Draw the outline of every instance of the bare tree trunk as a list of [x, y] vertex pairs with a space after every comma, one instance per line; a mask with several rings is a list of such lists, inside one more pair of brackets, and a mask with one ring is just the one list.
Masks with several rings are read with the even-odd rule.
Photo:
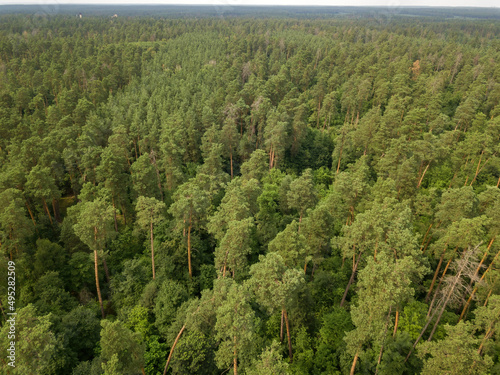
[[443, 261], [447, 246], [448, 245], [445, 245], [445, 249], [443, 251], [439, 261], [438, 265], [434, 274], [432, 282], [427, 295], [425, 299], [425, 300], [427, 303], [429, 299], [435, 284], [439, 271]]
[[98, 257], [97, 250], [94, 250], [94, 254], [95, 272], [96, 286], [98, 297], [99, 302], [102, 316], [103, 320], [105, 317], [103, 306], [103, 304], [100, 287], [99, 284], [98, 265]]
[[4, 318], [5, 322], [7, 319], [4, 309], [3, 308], [3, 306], [1, 300], [0, 301], [0, 309]]
[[406, 357], [404, 362], [408, 362], [407, 361], [415, 348], [427, 329], [435, 315], [437, 311], [437, 308], [433, 313], [431, 317], [427, 319], [427, 321], [425, 325], [422, 329], [417, 339], [410, 350]]
[[153, 228], [153, 220], [151, 216], [150, 226], [150, 230], [151, 248], [152, 268], [153, 280], [155, 280], [155, 270], [154, 251], [154, 247]]
[[112, 198], [113, 213], [114, 217], [114, 223], [115, 231], [118, 232], [118, 226], [117, 221], [116, 208], [114, 200], [114, 198]]
[[[491, 158], [491, 157], [487, 159], [481, 167], [479, 170], [479, 165], [481, 164], [478, 164], [478, 168], [474, 177], [470, 184], [471, 187], [476, 180], [478, 175]], [[496, 151], [495, 153], [491, 156], [495, 156], [496, 155]], [[481, 161], [481, 157], [479, 162], [480, 163]], [[482, 158], [482, 153], [481, 156]], [[484, 153], [484, 150], [483, 151]]]
[[422, 174], [422, 175], [418, 183], [417, 188], [417, 189], [420, 188], [421, 184], [426, 173], [431, 163], [432, 162], [429, 162], [426, 167]]
[[42, 198], [43, 204], [47, 214], [48, 214], [49, 219], [51, 226], [53, 223], [52, 218], [46, 202], [44, 198]]
[[[478, 288], [478, 286], [476, 286], [469, 297], [464, 307], [460, 316], [459, 321], [463, 318], [465, 314], [468, 307], [469, 307], [470, 303]], [[490, 270], [492, 266], [496, 261], [499, 255], [500, 255], [500, 250], [496, 255], [493, 260], [490, 264], [489, 266], [483, 274], [479, 281], [479, 282], [476, 283], [476, 285], [481, 283]]]
[[236, 336], [234, 336], [234, 344], [233, 361], [234, 371], [234, 375], [237, 375], [237, 349], [236, 347], [237, 343]]
[[436, 330], [443, 313], [453, 293], [455, 288], [460, 280], [463, 271], [465, 267], [465, 265], [463, 265], [458, 271], [454, 278], [454, 280], [453, 284], [448, 293], [439, 313], [435, 323], [428, 339], [430, 342]]
[[[487, 256], [496, 237], [497, 236], [493, 236], [493, 237], [490, 241], [486, 250], [475, 272], [473, 279], [477, 276]], [[472, 285], [473, 280], [472, 279], [469, 285]]]
[[441, 276], [438, 285], [438, 289], [442, 283], [443, 280], [451, 263], [458, 248], [458, 246], [457, 246], [454, 251], [454, 252], [447, 263], [443, 272]]
[[491, 296], [493, 289], [492, 287], [489, 291], [489, 292], [483, 305], [484, 306], [486, 306], [489, 300], [489, 299]]
[[405, 360], [405, 363], [412, 353], [436, 314], [439, 311], [437, 318], [435, 322], [432, 330], [428, 339], [429, 342], [432, 338], [436, 330], [441, 318], [448, 303], [455, 289], [461, 278], [463, 272], [468, 263], [468, 258], [463, 260], [463, 261], [455, 276], [452, 284], [445, 298], [440, 305], [440, 306], [435, 309], [430, 318], [428, 318], [426, 323], [421, 332], [419, 336], [413, 345]]
[[25, 201], [25, 204], [27, 208], [32, 221], [36, 231], [38, 234], [38, 229], [37, 229], [35, 220], [33, 214], [29, 205], [27, 201]]
[[344, 133], [343, 136], [341, 148], [339, 154], [339, 158], [336, 171], [336, 174], [340, 173], [339, 172], [341, 161], [342, 154], [343, 150], [344, 142]]
[[191, 217], [192, 219], [191, 214], [190, 212], [189, 221], [188, 234], [187, 238], [188, 248], [188, 269], [190, 278], [192, 278], [191, 258], [191, 230], [192, 228]]
[[156, 154], [153, 149], [152, 151], [151, 149], [150, 158], [152, 163], [155, 169], [157, 177], [159, 192], [160, 190], [161, 200], [162, 202], [164, 199], [163, 195], [163, 191], [161, 183], [161, 179], [159, 171], [157, 166], [156, 159]]
[[286, 309], [283, 308], [284, 317], [286, 326], [288, 342], [288, 345], [290, 362], [291, 364], [293, 361], [293, 357], [290, 332], [288, 317], [287, 314]]
[[59, 209], [59, 203], [57, 199], [53, 199], [52, 201], [52, 205], [54, 214], [54, 217], [57, 222], [61, 223], [61, 221]]
[[106, 280], [109, 285], [111, 281], [110, 280], [110, 276], [109, 269], [108, 269], [106, 260], [104, 256], [103, 257], [103, 267], [105, 271]]
[[439, 286], [438, 286], [431, 301], [428, 311], [428, 312], [426, 317], [429, 318], [433, 310], [434, 304], [436, 300], [440, 290]]
[[351, 367], [350, 374], [350, 375], [354, 375], [355, 371], [356, 364], [359, 356], [359, 349], [358, 349], [354, 357], [354, 359]]
[[123, 216], [124, 224], [127, 225], [126, 212], [125, 208], [123, 204], [123, 203], [120, 204]]
[[429, 232], [433, 225], [433, 223], [431, 223], [428, 228], [424, 236], [421, 246], [422, 250], [424, 247], [424, 245], [427, 238]]
[[283, 308], [281, 314], [281, 318], [280, 335], [280, 342], [283, 342], [283, 335], [284, 319], [284, 310]]
[[353, 283], [356, 271], [357, 271], [358, 265], [362, 255], [361, 252], [356, 262], [354, 265], [352, 273], [346, 288], [340, 304], [340, 307], [342, 307], [345, 302], [348, 292], [352, 283]]
[[168, 356], [166, 364], [164, 370], [163, 375], [166, 375], [167, 373], [168, 367], [171, 360], [172, 355], [176, 345], [179, 339], [186, 327], [183, 325], [176, 338], [172, 346]]
[[399, 310], [396, 310], [395, 320], [395, 324], [393, 334], [393, 336], [394, 338], [397, 332], [399, 320]]
[[233, 156], [231, 151], [230, 153], [230, 163], [231, 181], [233, 178]]
[[493, 334], [494, 332], [494, 325], [492, 322], [489, 327], [478, 349], [478, 354], [481, 355], [482, 350], [485, 343]]

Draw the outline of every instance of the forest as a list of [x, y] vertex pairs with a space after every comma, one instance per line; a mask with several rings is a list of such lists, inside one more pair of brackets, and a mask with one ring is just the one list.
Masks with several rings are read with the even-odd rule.
[[[500, 374], [500, 189], [500, 24], [496, 20], [413, 16], [378, 17], [368, 14], [361, 16], [310, 16], [254, 17], [250, 15], [183, 17], [56, 14], [0, 14], [0, 373], [26, 375], [298, 374]], [[15, 360], [6, 357], [14, 344]]]

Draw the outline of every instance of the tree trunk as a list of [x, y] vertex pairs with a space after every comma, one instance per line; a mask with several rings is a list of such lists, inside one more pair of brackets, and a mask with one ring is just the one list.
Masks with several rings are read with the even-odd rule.
[[[470, 184], [471, 187], [476, 180], [478, 175], [491, 158], [493, 156], [497, 155], [496, 154], [496, 152], [489, 158], [487, 159], [481, 167], [480, 169], [477, 170], [475, 175], [473, 179]], [[480, 159], [479, 163], [482, 161]], [[479, 168], [479, 164], [478, 164], [478, 168]]]
[[422, 174], [421, 178], [419, 180], [417, 187], [417, 189], [420, 188], [421, 184], [426, 173], [431, 163], [432, 162], [429, 162], [426, 167]]
[[443, 272], [441, 276], [438, 285], [438, 289], [442, 283], [443, 280], [451, 263], [458, 248], [458, 246], [457, 246], [454, 251], [452, 255], [447, 263]]
[[489, 291], [489, 292], [483, 305], [484, 306], [486, 306], [488, 302], [488, 301], [491, 296], [493, 289], [492, 287]]
[[288, 345], [290, 362], [291, 364], [293, 361], [293, 357], [291, 341], [290, 331], [288, 318], [287, 313], [285, 308], [283, 308], [283, 312], [286, 326], [288, 342]]
[[188, 269], [190, 278], [192, 278], [191, 258], [191, 231], [192, 227], [191, 218], [191, 214], [190, 212], [189, 221], [188, 234], [187, 238], [188, 248]]
[[25, 201], [25, 204], [27, 208], [32, 221], [36, 231], [38, 234], [38, 229], [36, 228], [36, 224], [33, 214], [27, 201]]
[[124, 223], [125, 227], [127, 224], [126, 215], [126, 211], [124, 206], [122, 202], [120, 205], [121, 207]]
[[462, 273], [469, 262], [467, 258], [462, 264], [460, 269], [458, 270], [456, 275], [454, 276], [454, 280], [448, 293], [445, 298], [440, 307], [435, 309], [431, 317], [427, 319], [427, 321], [420, 334], [406, 358], [405, 361], [406, 362], [412, 353], [436, 314], [439, 310], [439, 313], [428, 340], [429, 341], [431, 340], [436, 330], [440, 320], [449, 301], [457, 285], [460, 280]]
[[379, 374], [378, 373], [378, 369], [381, 362], [382, 356], [383, 354], [384, 344], [387, 333], [389, 322], [392, 310], [392, 305], [389, 310], [389, 312], [387, 316], [385, 327], [383, 339], [380, 350], [376, 368], [375, 375]]
[[154, 251], [154, 247], [153, 228], [153, 220], [151, 216], [150, 226], [150, 230], [151, 248], [152, 268], [153, 280], [155, 280], [155, 270]]
[[443, 261], [447, 246], [446, 244], [441, 256], [437, 267], [432, 280], [431, 285], [429, 289], [428, 293], [425, 299], [425, 300], [427, 303], [429, 299], [433, 289], [441, 266]]
[[393, 334], [393, 336], [394, 338], [397, 332], [399, 319], [399, 310], [396, 310], [395, 320], [395, 324]]
[[342, 307], [345, 302], [350, 287], [354, 280], [355, 274], [357, 270], [358, 265], [362, 255], [361, 252], [356, 262], [354, 265], [352, 273], [347, 286], [346, 288], [340, 304], [340, 307]]
[[354, 358], [350, 372], [350, 375], [354, 375], [357, 361], [358, 359], [359, 353], [359, 349], [358, 349], [354, 357]]
[[344, 133], [343, 135], [341, 148], [339, 154], [339, 158], [336, 171], [336, 174], [340, 173], [339, 172], [341, 161], [342, 154], [343, 150], [344, 142]]
[[151, 150], [150, 157], [152, 163], [155, 169], [157, 177], [159, 192], [160, 190], [161, 200], [162, 202], [164, 199], [163, 195], [163, 191], [161, 183], [161, 179], [159, 171], [157, 166], [156, 159], [156, 155], [154, 151], [155, 150]]
[[52, 205], [54, 214], [54, 217], [57, 222], [61, 223], [61, 221], [59, 209], [59, 203], [57, 199], [53, 199], [52, 201]]
[[474, 178], [473, 179], [471, 182], [470, 187], [476, 179], [479, 173], [483, 154], [484, 154], [485, 150], [483, 149], [480, 155], [480, 157], [477, 166]]
[[436, 290], [429, 306], [428, 312], [426, 317], [429, 318], [429, 315], [430, 317], [432, 310], [433, 312], [433, 307], [438, 295], [440, 290], [439, 285]]
[[[486, 250], [477, 268], [474, 274], [473, 279], [477, 276], [487, 256], [496, 237], [497, 236], [493, 236], [493, 237], [490, 241]], [[471, 286], [473, 281], [472, 279], [469, 285]]]
[[231, 151], [230, 153], [230, 165], [231, 181], [233, 178], [233, 156]]
[[408, 362], [407, 361], [415, 348], [427, 329], [435, 315], [437, 311], [437, 308], [433, 313], [431, 317], [427, 319], [427, 321], [425, 325], [422, 329], [417, 339], [410, 350], [406, 357], [404, 362]]
[[237, 349], [236, 347], [237, 343], [236, 336], [234, 336], [234, 346], [233, 357], [234, 375], [237, 375]]
[[114, 199], [113, 197], [112, 200], [113, 211], [114, 219], [114, 223], [115, 231], [118, 232], [118, 227], [117, 220], [116, 209]]
[[481, 355], [482, 350], [485, 343], [493, 334], [494, 332], [494, 325], [492, 322], [489, 327], [478, 349], [478, 354]]
[[284, 310], [283, 308], [281, 314], [281, 318], [280, 335], [280, 341], [282, 344], [283, 340], [283, 335], [284, 319]]
[[43, 204], [47, 214], [48, 214], [49, 219], [51, 226], [53, 223], [52, 218], [46, 202], [44, 198], [42, 198]]
[[168, 367], [171, 360], [172, 355], [176, 345], [180, 337], [185, 329], [185, 325], [183, 325], [176, 338], [172, 346], [168, 356], [166, 364], [164, 370], [163, 375], [166, 375], [167, 373]]
[[[464, 307], [460, 316], [459, 321], [463, 318], [465, 314], [468, 307], [469, 307], [470, 303], [478, 288], [478, 286], [476, 286], [469, 297]], [[493, 260], [490, 264], [489, 266], [483, 274], [478, 283], [475, 284], [477, 284], [481, 283], [490, 270], [492, 266], [493, 265], [500, 254], [500, 250], [496, 255]]]
[[105, 271], [106, 280], [109, 285], [111, 281], [110, 280], [110, 276], [109, 269], [108, 269], [106, 260], [104, 256], [103, 257], [103, 267]]
[[[94, 254], [95, 272], [96, 286], [98, 297], [99, 302], [102, 316], [103, 320], [105, 317], [103, 306], [103, 304], [100, 287], [99, 284], [98, 265], [98, 257], [97, 250], [94, 250]], [[95, 227], [95, 231], [96, 233], [96, 229]]]
[[439, 313], [435, 323], [428, 339], [430, 342], [436, 330], [440, 320], [455, 288], [459, 281], [462, 273], [465, 266], [461, 266], [463, 267], [456, 273], [455, 279], [452, 286], [449, 291]]
[[429, 232], [433, 225], [433, 223], [431, 223], [425, 234], [424, 238], [421, 245], [421, 248], [424, 249], [424, 245], [427, 238]]
[[3, 308], [3, 306], [1, 300], [0, 301], [0, 309], [4, 318], [5, 322], [7, 319], [4, 309]]

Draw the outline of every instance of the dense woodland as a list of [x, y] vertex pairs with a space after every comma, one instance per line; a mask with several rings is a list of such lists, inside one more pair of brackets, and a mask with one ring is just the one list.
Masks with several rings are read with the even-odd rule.
[[[193, 19], [6, 15], [0, 16], [0, 276], [2, 373], [23, 375], [222, 374], [274, 375], [287, 374], [500, 374], [500, 276], [498, 271], [500, 218], [500, 23], [490, 20], [441, 20], [433, 18], [340, 18], [320, 19], [234, 17]], [[12, 305], [7, 296], [8, 261], [15, 261], [17, 329], [16, 369], [9, 367], [4, 355], [8, 347], [6, 315]]]

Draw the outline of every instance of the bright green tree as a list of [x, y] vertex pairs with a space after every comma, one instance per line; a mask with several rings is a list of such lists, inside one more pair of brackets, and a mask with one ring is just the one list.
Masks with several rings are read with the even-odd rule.
[[216, 314], [217, 318], [215, 326], [216, 335], [216, 339], [220, 341], [219, 347], [216, 353], [215, 358], [218, 366], [220, 370], [233, 366], [233, 374], [237, 375], [238, 371], [238, 361], [242, 354], [247, 354], [252, 351], [254, 343], [255, 327], [255, 314], [250, 305], [250, 296], [249, 291], [245, 287], [232, 282], [228, 289], [226, 298], [218, 308]]
[[5, 374], [38, 374], [49, 375], [56, 374], [56, 364], [54, 360], [59, 344], [55, 335], [52, 331], [51, 314], [39, 316], [34, 306], [30, 304], [25, 307], [17, 310], [17, 315], [10, 318], [15, 321], [15, 327], [16, 337], [14, 368], [7, 364], [12, 361], [5, 355], [10, 355], [9, 350], [13, 338], [9, 338], [9, 332], [11, 325], [8, 321], [0, 330], [1, 335], [0, 345], [5, 359], [0, 363], [0, 367]]
[[189, 276], [192, 277], [191, 254], [191, 233], [194, 226], [199, 223], [205, 218], [207, 210], [209, 206], [209, 200], [206, 191], [200, 186], [198, 181], [195, 177], [186, 182], [179, 187], [174, 195], [174, 202], [168, 211], [173, 215], [177, 229], [182, 229], [184, 237], [187, 233], [187, 246], [188, 268]]
[[104, 319], [101, 323], [102, 328], [100, 341], [101, 351], [102, 368], [105, 375], [134, 375], [139, 373], [144, 366], [144, 355], [145, 347], [142, 341], [139, 333], [130, 331], [120, 320], [112, 322]]
[[149, 235], [151, 250], [153, 281], [155, 278], [155, 269], [154, 246], [154, 226], [158, 225], [164, 218], [164, 213], [166, 210], [165, 204], [152, 197], [150, 198], [140, 196], [137, 201], [136, 206], [137, 217], [136, 221], [137, 229], [143, 232], [147, 232]]
[[289, 357], [292, 362], [293, 358], [292, 347], [287, 309], [291, 306], [303, 284], [304, 280], [302, 272], [296, 269], [287, 267], [286, 263], [280, 255], [275, 252], [271, 252], [264, 256], [259, 256], [259, 262], [251, 266], [250, 273], [251, 277], [249, 282], [258, 302], [270, 313], [280, 309], [285, 322], [288, 341]]
[[104, 318], [104, 311], [102, 298], [99, 284], [98, 265], [98, 252], [103, 252], [105, 248], [107, 240], [113, 237], [115, 233], [113, 226], [113, 215], [114, 211], [112, 206], [102, 198], [97, 198], [93, 201], [80, 203], [78, 208], [79, 210], [77, 223], [73, 227], [75, 233], [88, 247], [94, 251], [94, 267], [97, 292], [101, 310], [102, 317]]

